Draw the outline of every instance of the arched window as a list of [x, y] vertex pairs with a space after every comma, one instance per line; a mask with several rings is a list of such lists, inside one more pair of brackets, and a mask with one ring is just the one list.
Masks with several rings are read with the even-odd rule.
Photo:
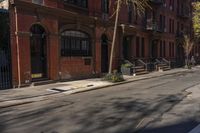
[[91, 50], [90, 39], [89, 35], [83, 32], [71, 30], [68, 30], [61, 33], [61, 56], [91, 56]]

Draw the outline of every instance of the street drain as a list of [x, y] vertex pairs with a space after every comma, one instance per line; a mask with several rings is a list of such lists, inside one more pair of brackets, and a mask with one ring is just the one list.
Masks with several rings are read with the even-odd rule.
[[61, 89], [57, 88], [53, 88], [49, 90], [59, 92], [61, 93], [74, 90], [75, 89], [69, 88], [71, 89]]
[[95, 85], [90, 84], [88, 85], [87, 86], [87, 87], [91, 87]]

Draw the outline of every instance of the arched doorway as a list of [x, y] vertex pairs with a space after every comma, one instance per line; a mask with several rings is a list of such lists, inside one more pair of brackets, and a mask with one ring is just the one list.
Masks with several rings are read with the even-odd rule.
[[103, 73], [107, 73], [108, 71], [109, 64], [108, 61], [109, 61], [108, 54], [108, 39], [106, 35], [104, 33], [101, 38], [101, 72]]
[[31, 76], [33, 80], [35, 80], [47, 78], [47, 54], [46, 37], [46, 32], [44, 28], [40, 25], [38, 24], [36, 24], [32, 26], [30, 30], [31, 34], [30, 40], [30, 44], [31, 60]]

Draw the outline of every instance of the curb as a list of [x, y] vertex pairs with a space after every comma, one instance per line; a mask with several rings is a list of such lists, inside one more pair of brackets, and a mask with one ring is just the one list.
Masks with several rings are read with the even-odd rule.
[[[16, 100], [12, 100], [0, 102], [0, 109], [4, 109], [4, 108], [16, 106], [21, 105], [23, 105], [36, 102], [48, 100], [49, 99], [48, 96], [50, 95], [46, 96], [42, 95], [36, 98], [34, 97], [32, 98], [28, 98]], [[63, 94], [61, 93], [52, 93], [51, 96], [53, 96]]]
[[184, 72], [187, 72], [189, 70], [183, 70], [185, 71], [171, 73], [167, 74], [165, 74], [157, 76], [146, 77], [139, 79], [132, 79], [125, 81], [120, 82], [107, 85], [98, 87], [96, 87], [89, 89], [82, 90], [78, 90], [75, 92], [73, 92], [67, 95], [77, 94], [80, 93], [87, 92], [95, 90], [97, 90], [110, 87], [120, 85], [129, 83], [143, 80], [151, 79], [152, 77], [152, 79], [160, 77], [164, 77], [164, 76], [176, 74]]
[[[158, 76], [154, 76], [146, 77], [138, 79], [131, 79], [131, 78], [126, 80], [126, 81], [119, 82], [117, 83], [113, 83], [108, 85], [96, 87], [88, 89], [83, 89], [85, 90], [78, 89], [75, 91], [68, 94], [60, 93], [56, 93], [56, 95], [71, 95], [81, 93], [97, 90], [110, 87], [115, 86], [116, 86], [129, 83], [138, 81], [150, 79], [152, 78], [152, 79], [160, 77], [165, 77], [163, 76], [171, 75], [184, 72], [188, 71], [189, 70], [184, 70], [184, 71], [171, 73], [167, 74], [163, 74]], [[7, 103], [6, 105], [6, 101], [4, 105], [0, 105], [0, 109], [14, 106], [26, 104], [34, 102], [39, 101], [42, 99], [43, 100], [45, 100], [46, 96], [40, 96], [40, 99], [35, 100], [35, 98], [34, 98], [27, 100], [28, 99], [24, 100], [16, 100], [15, 102], [11, 101], [7, 102]], [[53, 95], [55, 95], [54, 93]]]

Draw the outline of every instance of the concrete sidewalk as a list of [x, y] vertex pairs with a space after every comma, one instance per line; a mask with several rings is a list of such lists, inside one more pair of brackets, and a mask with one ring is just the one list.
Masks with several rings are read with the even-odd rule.
[[52, 84], [45, 85], [39, 86], [35, 86], [17, 89], [4, 90], [0, 91], [0, 108], [4, 108], [7, 107], [12, 106], [29, 103], [31, 102], [43, 100], [51, 98], [54, 96], [61, 95], [68, 95], [87, 91], [99, 89], [111, 86], [113, 86], [127, 83], [146, 79], [155, 78], [163, 76], [168, 75], [190, 71], [195, 71], [196, 69], [200, 70], [200, 66], [197, 66], [190, 70], [182, 68], [173, 69], [168, 71], [160, 72], [153, 72], [148, 74], [137, 76], [124, 76], [125, 80], [125, 81], [117, 83], [113, 83], [105, 81], [103, 81], [99, 78], [74, 81], [64, 82], [60, 82]]

